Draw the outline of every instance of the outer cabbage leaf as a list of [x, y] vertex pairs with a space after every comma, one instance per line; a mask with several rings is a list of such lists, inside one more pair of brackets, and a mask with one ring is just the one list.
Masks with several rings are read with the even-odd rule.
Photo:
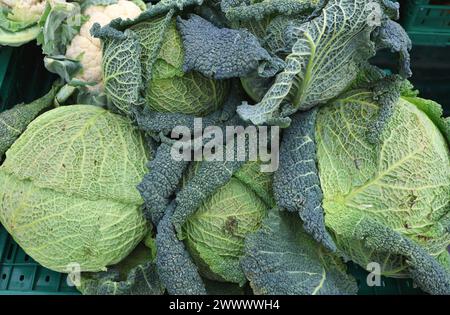
[[[386, 112], [380, 98], [374, 99], [375, 93], [364, 90], [356, 90], [345, 95], [330, 105], [321, 109], [317, 117], [316, 128], [317, 153], [321, 185], [323, 192], [326, 225], [333, 234], [338, 248], [348, 257], [364, 267], [371, 262], [379, 263], [383, 274], [390, 276], [411, 276], [423, 290], [435, 294], [448, 294], [450, 289], [450, 259], [446, 249], [450, 241], [449, 224], [450, 198], [450, 156], [447, 143], [438, 128], [426, 113], [436, 111], [434, 104], [419, 103], [423, 106], [432, 105], [423, 111], [401, 97]], [[372, 133], [378, 133], [377, 141], [372, 141]], [[382, 121], [382, 129], [378, 127], [377, 121]], [[435, 118], [441, 116], [433, 114]]]
[[317, 241], [321, 243], [330, 250], [334, 251], [336, 247], [333, 240], [325, 228], [324, 213], [322, 206], [322, 200], [323, 198], [317, 166], [315, 135], [315, 126], [317, 110], [312, 110], [306, 113], [299, 113], [294, 116], [292, 124], [284, 133], [280, 149], [280, 163], [278, 171], [274, 174], [274, 195], [278, 206], [288, 211], [297, 213], [304, 222], [303, 228], [308, 233]]
[[110, 26], [117, 30], [122, 31], [134, 25], [136, 25], [142, 22], [148, 21], [161, 16], [164, 15], [164, 16], [172, 12], [172, 14], [176, 12], [181, 11], [191, 6], [199, 6], [203, 4], [204, 0], [162, 0], [153, 4], [148, 2], [147, 6], [147, 10], [144, 12], [137, 18], [133, 20], [128, 20], [116, 19], [111, 22]]
[[[141, 47], [141, 62], [143, 70], [143, 76], [144, 80], [148, 80], [152, 78], [152, 73], [154, 65], [161, 59], [159, 62], [163, 61], [165, 66], [170, 69], [164, 74], [160, 71], [153, 75], [160, 78], [167, 78], [173, 76], [183, 76], [181, 68], [183, 53], [179, 44], [180, 40], [175, 27], [175, 21], [172, 20], [173, 13], [171, 11], [164, 16], [147, 21], [142, 22], [132, 26], [130, 28], [138, 36]], [[158, 68], [165, 68], [161, 64]]]
[[284, 0], [280, 1], [276, 0], [263, 0], [259, 1], [237, 0], [221, 0], [221, 7], [227, 18], [232, 21], [237, 21], [260, 20], [269, 15], [295, 15], [304, 14], [312, 11], [317, 8], [322, 1], [320, 0]]
[[145, 175], [142, 181], [137, 187], [145, 201], [146, 210], [143, 214], [156, 225], [157, 225], [162, 218], [166, 210], [170, 203], [172, 197], [178, 187], [184, 172], [187, 167], [189, 162], [183, 161], [175, 161], [171, 155], [171, 145], [167, 143], [162, 143], [157, 150], [155, 158], [148, 163], [148, 167], [150, 172]]
[[377, 28], [374, 35], [377, 49], [381, 49], [388, 48], [393, 52], [399, 53], [399, 72], [402, 77], [410, 77], [412, 74], [410, 67], [410, 59], [409, 52], [412, 47], [412, 43], [407, 34], [400, 24], [390, 20], [387, 20], [378, 30]]
[[297, 217], [291, 214], [274, 209], [269, 212], [268, 217], [263, 221], [262, 226], [257, 232], [248, 236], [245, 241], [245, 255], [241, 261], [241, 265], [255, 294], [284, 295], [329, 295], [356, 294], [357, 289], [356, 281], [346, 274], [345, 265], [335, 256], [319, 245], [302, 229], [301, 222]]
[[[143, 88], [141, 75], [142, 71], [140, 59], [141, 53], [141, 47], [137, 36], [132, 30], [126, 30], [123, 34], [109, 27], [105, 33], [104, 37], [99, 35], [103, 41], [103, 56], [102, 60], [103, 78], [105, 92], [110, 100], [117, 108], [126, 113], [130, 113], [130, 107], [143, 105], [144, 101], [140, 93]], [[97, 31], [94, 24], [93, 35]]]
[[140, 243], [131, 254], [118, 264], [111, 267], [107, 272], [95, 273], [82, 273], [79, 286], [77, 288], [81, 293], [89, 295], [159, 295], [163, 294], [165, 290], [159, 279], [157, 272], [155, 263], [152, 261], [151, 250]]
[[156, 262], [159, 275], [162, 282], [166, 287], [169, 294], [177, 295], [180, 294], [197, 295], [206, 294], [206, 290], [201, 278], [195, 265], [192, 261], [182, 241], [177, 238], [175, 229], [171, 221], [172, 219], [174, 204], [171, 204], [167, 209], [164, 216], [158, 225], [157, 230], [156, 242], [157, 246], [157, 257]]
[[196, 15], [191, 15], [187, 21], [177, 17], [177, 25], [182, 37], [185, 51], [185, 59], [183, 69], [186, 72], [193, 70], [197, 71], [208, 77], [219, 79], [224, 79], [244, 76], [256, 69], [261, 61], [271, 61], [271, 57], [266, 50], [261, 47], [257, 38], [252, 34], [245, 30], [235, 30], [224, 28], [218, 28], [206, 20]]
[[82, 25], [86, 21], [86, 17], [82, 15], [80, 7], [77, 3], [52, 1], [47, 3], [46, 8], [39, 22], [39, 26], [41, 27], [41, 31], [37, 39], [38, 44], [42, 46], [43, 53], [49, 56], [65, 55], [66, 48], [70, 43], [74, 36], [78, 34]]
[[[392, 10], [391, 6], [385, 7], [390, 2], [382, 1], [373, 2], [370, 6], [365, 0], [329, 0], [319, 16], [290, 30], [295, 41], [291, 52], [286, 58], [286, 67], [277, 77], [275, 82], [259, 104], [252, 106], [245, 103], [238, 108], [238, 113], [243, 119], [251, 121], [255, 124], [271, 123], [283, 125], [287, 125], [291, 122], [287, 116], [298, 110], [305, 110], [334, 98], [346, 89], [356, 78], [361, 68], [365, 67], [369, 58], [375, 55], [375, 45], [370, 36], [377, 26], [370, 18], [373, 13], [372, 6], [377, 4], [381, 11], [380, 23], [384, 23], [387, 18], [387, 14]], [[386, 41], [386, 43], [393, 43], [393, 41]]]
[[53, 100], [60, 86], [58, 83], [45, 95], [29, 104], [18, 104], [13, 108], [0, 113], [0, 157], [4, 155], [5, 153], [19, 136], [24, 132], [29, 123], [42, 111], [53, 104]]

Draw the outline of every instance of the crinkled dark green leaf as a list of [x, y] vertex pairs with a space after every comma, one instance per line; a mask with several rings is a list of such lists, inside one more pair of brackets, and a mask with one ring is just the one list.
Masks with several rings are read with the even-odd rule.
[[236, 30], [225, 28], [218, 28], [208, 21], [196, 15], [190, 15], [188, 20], [184, 20], [178, 16], [177, 21], [177, 25], [183, 39], [183, 43], [185, 51], [185, 58], [183, 68], [185, 72], [195, 70], [210, 78], [221, 79], [244, 76], [257, 68], [261, 61], [271, 61], [272, 58], [265, 49], [261, 47], [257, 38], [252, 34], [245, 30]]
[[302, 228], [302, 223], [296, 215], [274, 209], [269, 212], [268, 217], [264, 220], [261, 228], [256, 232], [248, 236], [245, 241], [245, 255], [241, 260], [241, 265], [250, 284], [256, 294], [277, 295], [331, 295], [356, 294], [357, 290], [356, 282], [350, 275], [346, 274], [346, 268], [340, 259], [315, 242]]
[[172, 158], [171, 153], [172, 146], [163, 142], [157, 149], [155, 158], [148, 163], [148, 168], [150, 171], [144, 177], [138, 188], [145, 202], [145, 208], [144, 215], [155, 224], [157, 225], [162, 218], [166, 209], [169, 205], [171, 200], [170, 199], [177, 188], [182, 178], [183, 174], [189, 163], [186, 161], [177, 161]]
[[174, 204], [171, 204], [167, 209], [164, 216], [158, 225], [157, 230], [156, 242], [157, 248], [157, 255], [156, 262], [159, 276], [162, 282], [166, 287], [169, 294], [178, 295], [201, 295], [207, 293], [197, 268], [191, 259], [182, 241], [178, 239], [175, 229], [172, 223], [172, 219]]
[[412, 74], [410, 67], [410, 57], [409, 52], [412, 47], [412, 43], [407, 34], [400, 24], [390, 20], [387, 20], [380, 28], [376, 29], [374, 36], [377, 47], [377, 49], [388, 49], [399, 54], [399, 72], [402, 77], [407, 78], [411, 76]]
[[274, 176], [273, 190], [275, 199], [278, 206], [290, 212], [297, 213], [304, 222], [303, 228], [308, 233], [317, 241], [321, 243], [330, 250], [334, 251], [336, 247], [333, 240], [325, 228], [324, 211], [322, 207], [322, 200], [323, 198], [317, 166], [315, 135], [315, 125], [317, 110], [312, 110], [305, 112], [297, 113], [293, 118], [291, 126], [284, 133], [280, 148], [280, 162], [278, 170]]
[[120, 263], [109, 268], [108, 272], [90, 273], [82, 273], [79, 286], [76, 288], [82, 293], [88, 295], [159, 295], [163, 294], [165, 290], [159, 278], [155, 264], [152, 260], [152, 251], [141, 243], [133, 252]]
[[269, 15], [296, 15], [303, 14], [306, 12], [311, 12], [319, 6], [321, 2], [320, 0], [280, 0], [282, 1], [274, 0], [251, 1], [243, 0], [221, 0], [221, 6], [222, 10], [230, 21], [260, 20]]

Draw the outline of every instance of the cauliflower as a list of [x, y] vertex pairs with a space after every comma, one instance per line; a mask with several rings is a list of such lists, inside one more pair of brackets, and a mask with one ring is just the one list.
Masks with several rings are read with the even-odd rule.
[[16, 20], [27, 21], [37, 21], [42, 14], [45, 8], [46, 0], [0, 0], [0, 6], [7, 7], [11, 9], [11, 13], [15, 18]]
[[16, 47], [36, 39], [40, 31], [40, 27], [37, 24], [46, 8], [46, 0], [0, 0], [0, 46], [4, 45]]
[[98, 84], [88, 87], [92, 91], [101, 92], [103, 89], [101, 65], [102, 55], [101, 41], [91, 36], [90, 30], [94, 23], [98, 23], [102, 26], [106, 25], [115, 18], [129, 19], [133, 19], [139, 16], [142, 11], [136, 4], [131, 1], [123, 0], [118, 0], [118, 3], [107, 6], [90, 6], [83, 13], [90, 19], [83, 24], [78, 35], [75, 36], [67, 48], [65, 56], [70, 59], [75, 59], [79, 60], [82, 66], [82, 71], [74, 77], [77, 79], [86, 82], [93, 82]]

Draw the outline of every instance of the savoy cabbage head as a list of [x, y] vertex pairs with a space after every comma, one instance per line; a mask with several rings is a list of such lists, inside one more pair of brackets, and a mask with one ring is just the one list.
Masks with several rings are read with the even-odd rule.
[[449, 258], [447, 247], [450, 241], [449, 225], [450, 197], [450, 160], [449, 147], [450, 123], [448, 119], [441, 118], [442, 110], [438, 104], [417, 97], [400, 85], [383, 80], [371, 90], [364, 88], [351, 90], [322, 108], [296, 114], [291, 128], [285, 133], [281, 146], [280, 168], [274, 179], [274, 191], [277, 204], [289, 211], [297, 212], [303, 220], [307, 231], [329, 248], [336, 249], [344, 258], [352, 260], [366, 268], [369, 263], [379, 263], [383, 275], [398, 277], [411, 276], [423, 290], [435, 294], [446, 294], [450, 293]]
[[263, 173], [259, 171], [260, 164], [256, 162], [248, 162], [234, 174], [232, 178], [205, 200], [193, 214], [189, 216], [182, 227], [181, 238], [185, 240], [187, 248], [200, 269], [200, 273], [209, 279], [228, 282], [233, 282], [242, 285], [247, 281], [239, 265], [239, 261], [243, 254], [244, 240], [247, 235], [258, 230], [264, 217], [273, 203], [270, 199], [271, 191], [271, 174]]
[[185, 72], [183, 68], [185, 53], [180, 35], [177, 29], [174, 16], [176, 3], [169, 3], [169, 7], [164, 6], [166, 2], [162, 1], [146, 11], [134, 20], [115, 20], [108, 26], [101, 28], [96, 24], [90, 32], [103, 41], [103, 53], [102, 64], [105, 93], [115, 106], [125, 113], [130, 113], [130, 108], [143, 105], [157, 112], [180, 113], [199, 116], [203, 116], [220, 108], [225, 100], [229, 86], [227, 81], [210, 79], [195, 71]]
[[142, 239], [148, 229], [148, 225], [142, 214], [141, 206], [144, 202], [135, 188], [147, 170], [145, 165], [149, 157], [142, 137], [127, 119], [94, 106], [82, 105], [73, 105], [52, 110], [36, 118], [6, 153], [6, 159], [0, 169], [0, 221], [21, 247], [34, 259], [47, 268], [61, 272], [69, 272], [68, 265], [72, 263], [79, 263], [81, 271], [98, 271], [105, 270], [107, 266], [117, 263], [127, 256]]

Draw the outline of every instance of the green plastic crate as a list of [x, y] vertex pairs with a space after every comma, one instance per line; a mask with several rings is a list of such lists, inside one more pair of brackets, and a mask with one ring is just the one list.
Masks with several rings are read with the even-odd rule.
[[62, 294], [66, 295], [71, 294], [79, 294], [75, 287], [67, 285], [67, 275], [55, 272], [41, 266], [37, 263], [18, 246], [4, 228], [0, 225], [0, 295], [23, 294], [31, 294], [36, 295], [45, 294], [49, 294], [53, 295]]
[[450, 46], [450, 1], [446, 0], [413, 0], [409, 1], [405, 1], [402, 8], [402, 23], [412, 41], [415, 45], [434, 46]]

